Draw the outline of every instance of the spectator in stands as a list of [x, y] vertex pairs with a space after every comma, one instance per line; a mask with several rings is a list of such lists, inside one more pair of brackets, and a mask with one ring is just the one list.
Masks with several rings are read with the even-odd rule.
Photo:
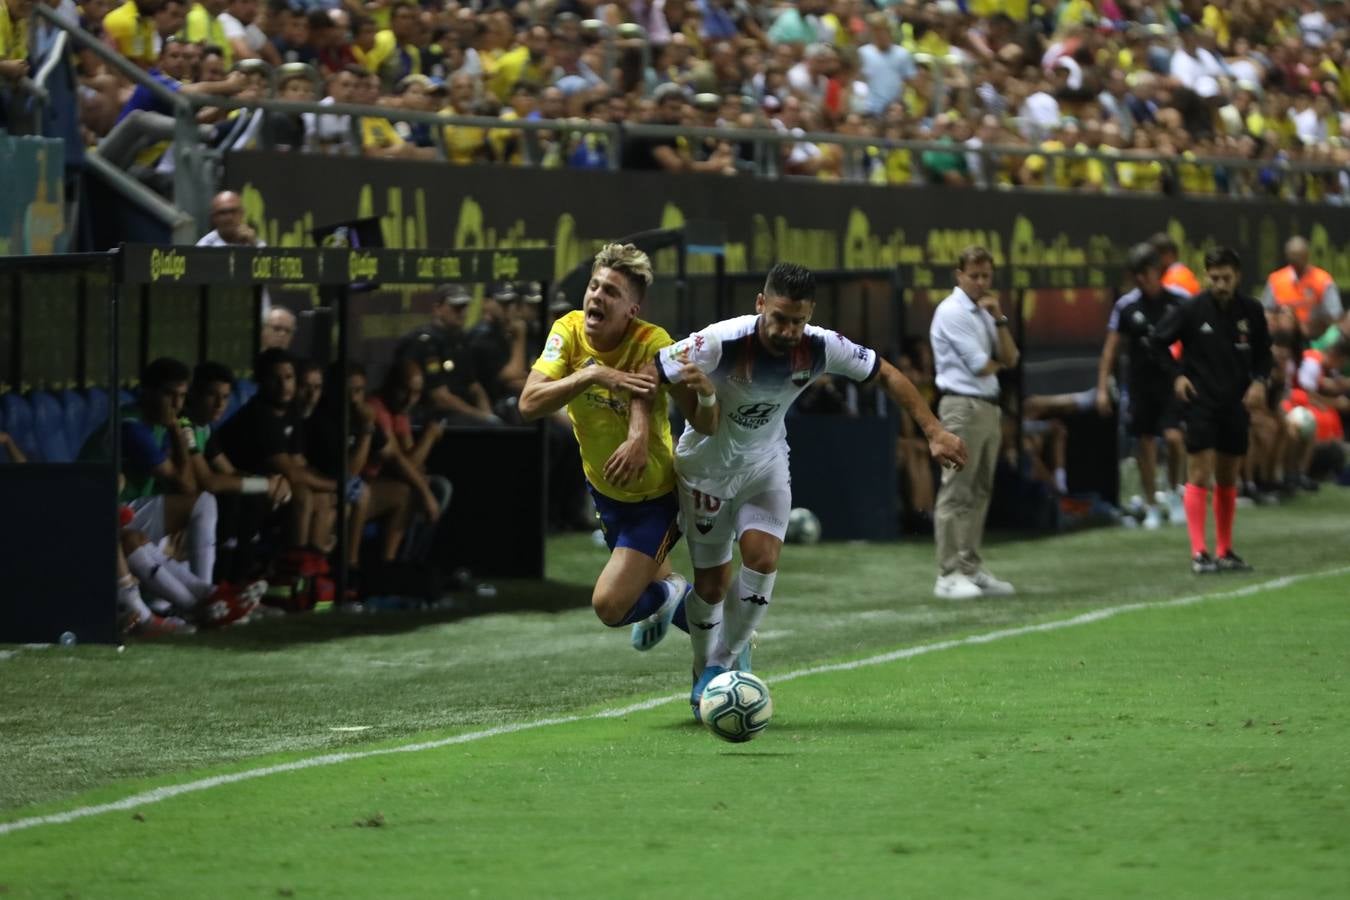
[[271, 348], [259, 353], [253, 374], [259, 386], [258, 393], [219, 429], [220, 448], [233, 465], [246, 472], [282, 476], [291, 489], [287, 535], [289, 550], [284, 564], [295, 572], [312, 574], [327, 567], [320, 562], [332, 543], [332, 532], [322, 527], [324, 522], [331, 522], [338, 483], [314, 470], [305, 457], [303, 422], [295, 406], [296, 386], [295, 362], [283, 349]]
[[147, 69], [154, 67], [161, 56], [153, 17], [161, 5], [159, 0], [126, 0], [122, 5], [105, 14], [102, 25], [105, 39], [110, 46], [129, 60]]
[[[132, 175], [157, 186], [165, 195], [170, 192], [163, 173], [156, 173], [157, 165], [174, 138], [175, 124], [173, 107], [144, 85], [137, 85], [120, 113], [116, 126], [99, 145], [99, 154], [112, 164], [131, 171]], [[187, 83], [191, 75], [185, 49], [186, 43], [175, 37], [165, 43], [157, 68], [150, 69], [148, 76], [170, 91], [190, 94], [230, 96], [244, 88], [245, 78], [242, 73], [232, 72], [223, 82], [201, 83]], [[209, 138], [212, 131], [203, 125], [203, 138]]]
[[401, 338], [396, 347], [394, 358], [415, 360], [426, 374], [426, 392], [424, 403], [434, 415], [449, 424], [500, 424], [500, 418], [492, 412], [488, 396], [476, 373], [473, 354], [463, 330], [467, 309], [472, 300], [461, 285], [445, 285], [437, 289], [431, 321]]
[[474, 370], [487, 393], [490, 406], [500, 417], [519, 395], [528, 374], [525, 351], [528, 318], [537, 316], [539, 296], [531, 303], [524, 303], [519, 286], [511, 282], [503, 282], [494, 286], [489, 294], [484, 296], [479, 322], [468, 332], [467, 338], [474, 360]]
[[272, 349], [289, 350], [294, 339], [297, 325], [297, 319], [294, 313], [285, 307], [273, 306], [265, 313], [262, 327], [261, 344], [260, 349], [264, 351]]
[[[322, 151], [345, 154], [355, 154], [359, 146], [359, 136], [353, 125], [351, 117], [344, 114], [325, 114], [305, 113], [304, 118], [307, 131], [313, 134], [318, 148]], [[367, 73], [357, 65], [349, 65], [327, 75], [327, 95], [319, 105], [345, 104], [355, 102], [361, 80], [366, 79]]]
[[229, 0], [199, 0], [194, 2], [188, 12], [183, 37], [190, 42], [218, 48], [226, 71], [233, 66], [235, 58], [232, 45], [219, 17], [227, 10]]
[[[419, 437], [414, 437], [411, 413], [421, 403], [426, 376], [417, 361], [403, 358], [390, 367], [380, 392], [370, 399], [376, 423], [387, 439], [388, 454], [363, 471], [363, 476], [372, 486], [372, 492], [378, 492], [382, 480], [399, 479], [410, 487], [414, 495], [413, 514], [399, 559], [424, 562], [437, 524], [448, 508], [452, 493], [450, 480], [441, 475], [427, 474], [426, 465], [429, 454], [445, 433], [444, 426], [438, 421], [426, 422]], [[386, 559], [391, 545], [398, 550], [398, 540], [386, 531]]]
[[235, 60], [262, 59], [273, 67], [281, 66], [283, 60], [258, 24], [260, 0], [229, 0], [226, 12], [219, 14], [218, 19], [223, 28]]
[[[445, 92], [445, 86], [424, 75], [412, 75], [405, 78], [398, 87], [399, 106], [403, 109], [431, 113], [438, 111], [443, 103]], [[435, 148], [432, 124], [424, 122], [409, 122], [399, 121], [394, 126], [400, 137], [412, 146], [420, 148]]]
[[[312, 113], [307, 119], [304, 114], [275, 111], [268, 111], [264, 124], [264, 148], [302, 151], [311, 149], [315, 141], [315, 135], [309, 126], [313, 119]], [[278, 100], [309, 104], [315, 100], [315, 79], [317, 74], [311, 66], [303, 63], [287, 63], [278, 70]]]
[[1288, 264], [1268, 275], [1262, 300], [1267, 309], [1283, 308], [1293, 311], [1306, 338], [1321, 337], [1311, 331], [1312, 315], [1319, 310], [1333, 321], [1339, 319], [1343, 313], [1341, 298], [1334, 279], [1327, 271], [1309, 263], [1309, 245], [1307, 239], [1295, 235], [1287, 241], [1284, 249]]
[[[160, 6], [155, 12], [152, 19], [155, 30], [155, 44], [157, 52], [162, 52], [163, 43], [174, 36], [181, 36], [185, 26], [187, 9], [184, 0], [161, 0]], [[188, 48], [189, 64], [189, 73], [195, 72], [195, 63], [199, 56], [200, 48], [195, 44], [190, 43]]]
[[254, 229], [245, 222], [241, 196], [233, 191], [223, 191], [215, 195], [212, 201], [210, 216], [213, 229], [198, 240], [197, 246], [208, 247], [238, 246], [249, 247], [265, 247], [266, 245], [258, 236]]
[[30, 66], [28, 59], [30, 54], [29, 23], [31, 12], [31, 0], [0, 0], [0, 130], [8, 125], [9, 109], [14, 97], [13, 86], [29, 74]]

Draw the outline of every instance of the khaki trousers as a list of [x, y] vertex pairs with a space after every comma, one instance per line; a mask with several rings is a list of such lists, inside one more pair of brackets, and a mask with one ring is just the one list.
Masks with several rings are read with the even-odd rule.
[[939, 403], [939, 417], [944, 428], [963, 439], [968, 450], [968, 464], [959, 471], [944, 468], [935, 511], [935, 543], [940, 576], [959, 572], [971, 576], [982, 568], [980, 549], [1001, 440], [1001, 415], [999, 406], [971, 398], [947, 395]]

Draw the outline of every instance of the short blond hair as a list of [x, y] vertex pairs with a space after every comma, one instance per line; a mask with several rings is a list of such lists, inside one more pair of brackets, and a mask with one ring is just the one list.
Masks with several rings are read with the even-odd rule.
[[592, 274], [604, 267], [623, 274], [633, 286], [640, 303], [645, 297], [645, 292], [654, 280], [653, 270], [648, 255], [632, 244], [611, 243], [606, 245], [596, 254], [592, 269]]

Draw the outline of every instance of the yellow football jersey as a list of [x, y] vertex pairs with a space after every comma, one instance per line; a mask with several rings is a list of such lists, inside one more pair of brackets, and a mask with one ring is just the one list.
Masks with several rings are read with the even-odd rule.
[[[673, 449], [668, 412], [668, 391], [662, 386], [652, 402], [648, 463], [641, 477], [622, 488], [609, 484], [604, 476], [604, 465], [612, 454], [627, 439], [629, 398], [626, 392], [615, 393], [597, 384], [571, 400], [567, 408], [580, 448], [585, 476], [598, 492], [618, 501], [637, 502], [661, 496], [674, 489]], [[591, 347], [584, 333], [584, 312], [577, 310], [558, 318], [533, 369], [552, 379], [557, 380], [585, 367], [598, 364], [630, 372], [638, 371], [655, 357], [658, 350], [674, 342], [663, 328], [635, 318], [626, 337], [616, 349], [603, 353]]]

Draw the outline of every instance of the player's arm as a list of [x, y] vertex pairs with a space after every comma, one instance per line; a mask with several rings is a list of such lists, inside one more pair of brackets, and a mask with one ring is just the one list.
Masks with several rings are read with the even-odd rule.
[[714, 385], [703, 370], [691, 363], [685, 366], [681, 373], [681, 381], [677, 384], [672, 384], [672, 393], [680, 407], [682, 414], [695, 430], [702, 434], [711, 436], [716, 433], [720, 419], [720, 403], [717, 398]]
[[911, 415], [928, 440], [931, 455], [945, 465], [962, 468], [967, 462], [967, 450], [963, 441], [955, 435], [945, 430], [913, 383], [891, 364], [883, 359], [878, 358], [879, 365], [876, 376], [888, 396]]
[[1106, 336], [1099, 361], [1095, 400], [1097, 410], [1102, 416], [1110, 415], [1111, 405], [1108, 387], [1109, 377], [1114, 370], [1119, 344], [1119, 332], [1111, 329]]
[[1263, 310], [1253, 306], [1253, 314], [1248, 317], [1252, 330], [1249, 340], [1251, 348], [1251, 381], [1244, 400], [1251, 405], [1264, 406], [1266, 399], [1266, 389], [1274, 362], [1271, 338]]
[[0, 446], [5, 449], [11, 462], [15, 464], [23, 464], [27, 462], [26, 456], [22, 452], [16, 443], [8, 433], [0, 431]]
[[600, 385], [612, 390], [626, 390], [637, 396], [650, 397], [658, 385], [654, 375], [644, 371], [632, 373], [597, 365], [584, 367], [558, 379], [551, 378], [536, 369], [531, 371], [518, 402], [519, 412], [527, 422], [552, 414], [563, 408], [571, 400], [592, 386]]
[[193, 467], [192, 457], [195, 449], [184, 428], [176, 423], [166, 429], [169, 442], [168, 456], [151, 469], [158, 479], [178, 492], [189, 494], [197, 493], [199, 488]]
[[307, 487], [318, 492], [336, 492], [337, 486], [334, 480], [322, 477], [308, 467], [303, 457], [297, 454], [282, 452], [274, 454], [268, 458], [269, 465], [291, 485]]
[[1183, 373], [1180, 365], [1170, 350], [1172, 344], [1180, 340], [1184, 351], [1187, 320], [1193, 301], [1188, 300], [1175, 304], [1167, 310], [1150, 336], [1147, 343], [1150, 351], [1163, 371], [1170, 373], [1176, 396], [1183, 402], [1189, 402], [1195, 394], [1194, 386]]
[[703, 331], [690, 335], [681, 341], [661, 348], [652, 361], [652, 369], [662, 381], [671, 385], [672, 393], [686, 420], [697, 431], [706, 435], [715, 435], [720, 419], [720, 405], [717, 399], [715, 386], [708, 373], [716, 371], [721, 359], [721, 340], [716, 325]]

